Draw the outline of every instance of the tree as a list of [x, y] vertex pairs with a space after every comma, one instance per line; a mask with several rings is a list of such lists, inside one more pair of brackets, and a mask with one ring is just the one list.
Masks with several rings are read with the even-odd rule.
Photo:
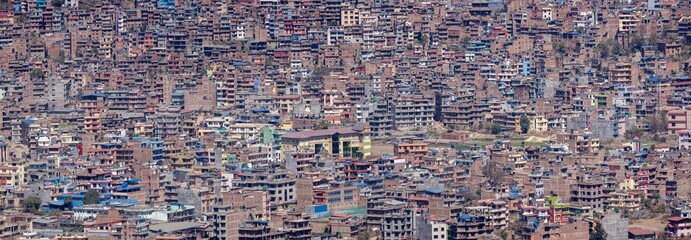
[[642, 33], [640, 33], [633, 36], [630, 41], [630, 51], [634, 52], [642, 49], [642, 47], [646, 45], [646, 40]]
[[601, 224], [597, 223], [595, 229], [590, 230], [590, 234], [589, 239], [592, 240], [606, 240], [607, 238], [607, 234]]
[[60, 63], [60, 64], [64, 64], [65, 60], [65, 51], [62, 49], [60, 49], [58, 56], [56, 59], [56, 61]]
[[359, 233], [357, 239], [360, 240], [369, 240], [370, 238], [369, 229], [368, 229], [364, 232]]
[[100, 196], [99, 194], [96, 190], [92, 189], [91, 189], [86, 192], [86, 193], [83, 200], [84, 202], [84, 204], [98, 204], [100, 201]]
[[323, 129], [328, 129], [329, 125], [327, 121], [323, 120], [321, 120], [315, 124], [314, 129], [318, 130]]
[[31, 196], [26, 199], [25, 198], [24, 207], [27, 212], [34, 213], [38, 212], [38, 211], [40, 208], [42, 203], [41, 199], [37, 196]]
[[43, 71], [44, 70], [38, 69], [33, 69], [30, 74], [31, 79], [34, 80], [40, 79], [44, 79], [45, 75]]
[[632, 129], [628, 129], [625, 133], [625, 138], [630, 139], [636, 138], [636, 137], [640, 138], [643, 136], [644, 130], [639, 128], [634, 128]]
[[520, 124], [521, 132], [525, 134], [526, 133], [529, 131], [530, 121], [526, 115], [522, 116], [520, 120]]
[[471, 203], [475, 201], [480, 199], [480, 195], [479, 195], [477, 190], [481, 190], [479, 189], [475, 189], [474, 190], [475, 186], [468, 185], [464, 185], [460, 187], [459, 191], [464, 203]]
[[585, 33], [585, 29], [586, 28], [582, 27], [578, 26], [580, 27], [576, 27], [576, 29], [575, 29], [577, 32], [582, 34]]
[[64, 5], [65, 1], [66, 0], [51, 0], [51, 4], [56, 8], [60, 8]]
[[482, 167], [482, 175], [488, 178], [488, 183], [493, 186], [495, 186], [500, 185], [503, 181], [505, 174], [501, 168], [500, 164], [497, 163], [497, 161], [489, 161], [486, 165]]
[[470, 44], [473, 39], [470, 36], [466, 36], [462, 38], [461, 43], [461, 48], [464, 50], [468, 48]]
[[563, 56], [566, 52], [567, 48], [566, 44], [562, 41], [557, 42], [553, 43], [553, 49], [556, 55], [561, 56]]
[[663, 133], [667, 131], [667, 117], [665, 113], [661, 113], [651, 116], [647, 117], [642, 121], [647, 124], [648, 124], [650, 132], [655, 133]]
[[64, 206], [67, 208], [72, 208], [73, 202], [73, 198], [72, 196], [68, 196], [62, 201], [64, 202]]
[[599, 43], [598, 44], [595, 48], [596, 50], [599, 54], [600, 58], [608, 58], [610, 55], [610, 48], [611, 48], [607, 41], [603, 41]]
[[502, 129], [501, 130], [501, 125], [498, 123], [492, 123], [489, 128], [490, 133], [493, 134], [498, 134], [500, 133]]
[[272, 68], [274, 64], [274, 58], [272, 57], [267, 57], [265, 60], [264, 65], [265, 63], [265, 68]]

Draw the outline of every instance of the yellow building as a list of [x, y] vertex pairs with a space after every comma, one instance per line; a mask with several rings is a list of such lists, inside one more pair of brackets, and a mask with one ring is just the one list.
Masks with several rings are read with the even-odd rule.
[[360, 14], [359, 9], [355, 8], [345, 8], [341, 10], [341, 25], [344, 26], [356, 26], [360, 24]]
[[[548, 121], [546, 117], [542, 115], [538, 115], [530, 114], [526, 117], [528, 117], [529, 123], [528, 131], [529, 133], [540, 132], [544, 132], [548, 130], [547, 125], [548, 125]], [[514, 131], [517, 133], [522, 133], [521, 124], [521, 117], [518, 117], [515, 122], [514, 125]]]
[[619, 32], [625, 32], [632, 33], [636, 31], [637, 24], [641, 21], [639, 19], [637, 16], [628, 14], [621, 14], [623, 15], [619, 15], [618, 24], [619, 29], [618, 27]]
[[257, 139], [259, 135], [259, 131], [266, 126], [271, 126], [268, 124], [246, 123], [236, 123], [228, 127], [228, 135], [230, 138], [241, 139]]
[[548, 121], [546, 117], [542, 115], [538, 115], [540, 116], [530, 116], [530, 123], [529, 132], [544, 132], [548, 131]]
[[341, 128], [339, 129], [313, 130], [307, 131], [291, 132], [281, 135], [282, 152], [301, 151], [307, 151], [320, 154], [335, 155], [339, 157], [359, 157], [366, 158], [371, 155], [371, 137], [368, 129], [356, 128]]
[[612, 211], [615, 209], [619, 210], [626, 209], [630, 210], [635, 211], [640, 209], [640, 198], [635, 194], [631, 192], [613, 192], [609, 194], [608, 203], [608, 209]]
[[21, 187], [25, 177], [25, 170], [23, 165], [11, 166], [6, 165], [4, 166], [0, 166], [0, 184], [3, 185], [10, 186]]

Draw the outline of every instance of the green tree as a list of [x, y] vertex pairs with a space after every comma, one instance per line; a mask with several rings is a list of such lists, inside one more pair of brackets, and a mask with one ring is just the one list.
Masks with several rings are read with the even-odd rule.
[[314, 129], [320, 130], [321, 129], [328, 129], [329, 125], [327, 121], [323, 120], [322, 120], [318, 122], [317, 122], [314, 127]]
[[592, 240], [606, 240], [607, 238], [607, 234], [602, 226], [602, 224], [598, 223], [597, 223], [595, 227], [595, 228], [590, 231], [589, 239]]
[[461, 43], [461, 48], [464, 50], [466, 50], [469, 46], [472, 40], [473, 40], [470, 36], [466, 36], [462, 38]]
[[38, 69], [33, 69], [30, 74], [30, 76], [32, 80], [39, 79], [44, 79], [45, 75], [43, 71], [44, 70]]
[[498, 123], [492, 123], [489, 128], [490, 133], [493, 134], [499, 134], [501, 131], [501, 125]]
[[58, 57], [57, 56], [56, 61], [60, 63], [60, 64], [64, 64], [65, 60], [65, 52], [62, 48], [59, 52]]
[[610, 55], [610, 51], [611, 47], [609, 43], [606, 41], [605, 41], [598, 43], [598, 44], [595, 48], [595, 49], [599, 54], [600, 58], [608, 58]]
[[98, 204], [100, 201], [100, 196], [99, 194], [96, 190], [92, 189], [91, 189], [86, 192], [86, 193], [83, 200], [84, 202], [84, 204]]
[[64, 206], [71, 209], [73, 204], [73, 198], [72, 196], [68, 196], [62, 201], [64, 202]]
[[38, 212], [42, 204], [42, 202], [40, 198], [36, 196], [31, 196], [27, 198], [26, 198], [24, 202], [24, 207], [27, 212], [34, 213]]
[[585, 28], [583, 27], [577, 27], [575, 30], [579, 33], [583, 34], [584, 32], [585, 34]]
[[56, 8], [60, 8], [64, 5], [65, 1], [66, 0], [51, 0], [51, 5], [55, 7]]
[[522, 116], [520, 120], [520, 124], [521, 132], [523, 133], [527, 133], [529, 131], [530, 121], [528, 117], [524, 115], [525, 116]]
[[417, 40], [418, 44], [425, 46], [426, 45], [428, 40], [428, 36], [427, 35], [423, 33], [419, 33], [419, 38]]
[[369, 240], [370, 238], [369, 229], [365, 230], [367, 231], [358, 234], [357, 239], [360, 240]]
[[274, 58], [272, 57], [267, 57], [265, 60], [264, 64], [266, 68], [272, 68], [274, 64]]
[[566, 44], [562, 41], [557, 42], [553, 43], [553, 49], [556, 55], [561, 56], [563, 56], [566, 52], [567, 48]]

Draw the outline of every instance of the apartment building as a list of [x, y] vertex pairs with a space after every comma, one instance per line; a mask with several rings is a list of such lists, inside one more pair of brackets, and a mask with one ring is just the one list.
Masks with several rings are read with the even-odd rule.
[[417, 95], [406, 95], [397, 97], [390, 106], [393, 117], [393, 123], [396, 129], [411, 129], [431, 126], [434, 115], [434, 98], [430, 97], [425, 97]]
[[271, 208], [285, 208], [296, 203], [297, 202], [296, 193], [296, 179], [290, 177], [288, 172], [284, 170], [279, 170], [275, 171], [266, 171], [251, 173], [244, 173], [239, 176], [240, 178], [233, 182], [233, 185], [240, 188], [254, 190], [258, 189], [267, 192]]
[[485, 115], [489, 113], [489, 109], [487, 104], [477, 103], [454, 103], [447, 108], [441, 109], [441, 119], [442, 123], [448, 127], [453, 128], [468, 128], [472, 126], [479, 126], [485, 119]]
[[622, 211], [626, 210], [631, 211], [636, 211], [640, 209], [640, 205], [641, 199], [640, 195], [635, 192], [610, 192], [607, 200], [605, 201], [606, 209], [613, 212], [618, 211]]
[[419, 141], [407, 140], [402, 141], [394, 144], [394, 155], [405, 158], [413, 162], [418, 162], [422, 161], [427, 154], [429, 150], [428, 145], [430, 144], [423, 142]]
[[589, 182], [579, 182], [571, 185], [571, 203], [582, 206], [588, 206], [592, 209], [596, 211], [600, 211], [604, 210], [604, 203], [609, 197], [607, 194], [603, 193], [604, 188], [604, 184], [601, 182], [591, 181]]
[[667, 128], [669, 133], [674, 134], [684, 130], [691, 130], [691, 106], [687, 106], [683, 107], [678, 107], [674, 109], [667, 111]]
[[366, 221], [368, 226], [381, 228], [383, 239], [388, 240], [400, 239], [408, 237], [413, 237], [417, 222], [414, 209], [406, 207], [406, 203], [401, 201], [389, 199], [382, 199], [367, 204], [367, 214]]
[[474, 214], [462, 214], [457, 217], [453, 223], [449, 224], [449, 233], [448, 239], [458, 240], [467, 239], [482, 239], [492, 233], [495, 229], [490, 226], [490, 221], [485, 213], [479, 213]]
[[666, 231], [671, 234], [675, 237], [682, 238], [687, 237], [691, 237], [691, 209], [687, 202], [683, 202], [673, 208], [672, 212], [671, 217], [668, 218], [669, 223], [666, 227]]
[[359, 156], [366, 158], [371, 155], [371, 142], [370, 131], [361, 127], [354, 127], [352, 128], [329, 129], [323, 130], [311, 130], [307, 131], [289, 132], [281, 136], [282, 146], [281, 152], [300, 151], [308, 151], [317, 154], [326, 154], [332, 156], [346, 157]]

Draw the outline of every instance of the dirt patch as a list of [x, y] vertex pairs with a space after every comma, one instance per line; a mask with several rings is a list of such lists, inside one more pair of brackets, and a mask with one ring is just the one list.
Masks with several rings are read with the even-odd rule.
[[659, 217], [651, 219], [641, 219], [633, 220], [629, 227], [637, 227], [657, 232], [663, 231], [667, 222], [664, 218], [666, 216], [659, 216]]
[[371, 144], [371, 153], [372, 151], [371, 156], [374, 157], [378, 157], [382, 155], [382, 153], [387, 153], [391, 156], [393, 156], [393, 151], [394, 149], [393, 144], [389, 144], [382, 142], [377, 141], [373, 141]]

